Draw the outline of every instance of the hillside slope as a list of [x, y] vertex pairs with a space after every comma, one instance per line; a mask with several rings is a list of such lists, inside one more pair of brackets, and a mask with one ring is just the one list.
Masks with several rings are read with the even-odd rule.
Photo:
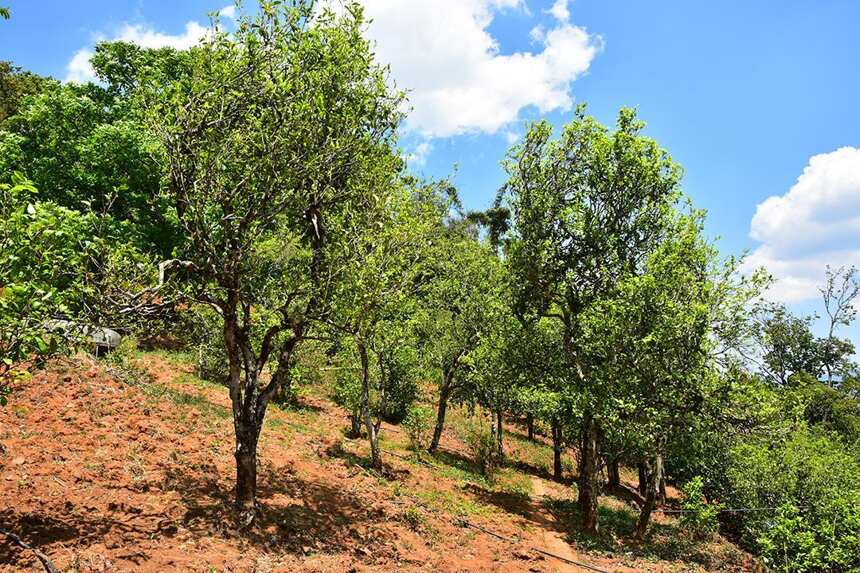
[[[548, 447], [529, 442], [512, 428], [508, 435], [509, 465], [492, 484], [474, 471], [456, 431], [461, 413], [455, 412], [441, 452], [426, 464], [418, 464], [407, 452], [405, 436], [389, 426], [384, 433], [387, 475], [378, 475], [364, 468], [365, 441], [345, 439], [346, 414], [326, 398], [325, 389], [309, 389], [295, 408], [270, 410], [261, 441], [260, 493], [261, 519], [252, 531], [235, 531], [228, 510], [233, 480], [232, 431], [228, 398], [222, 388], [197, 380], [179, 356], [148, 354], [139, 361], [152, 380], [132, 386], [114, 379], [102, 364], [81, 358], [57, 364], [33, 378], [0, 413], [0, 527], [13, 531], [48, 555], [61, 571], [342, 572], [346, 571], [541, 572], [585, 570], [541, 551], [610, 571], [740, 571], [753, 569], [753, 560], [722, 539], [701, 546], [684, 540], [673, 520], [660, 515], [648, 545], [630, 546], [625, 535], [636, 513], [620, 500], [602, 498], [604, 531], [599, 539], [578, 538], [568, 511], [575, 494], [571, 487], [547, 480]], [[34, 555], [0, 538], [0, 571], [40, 571]]]

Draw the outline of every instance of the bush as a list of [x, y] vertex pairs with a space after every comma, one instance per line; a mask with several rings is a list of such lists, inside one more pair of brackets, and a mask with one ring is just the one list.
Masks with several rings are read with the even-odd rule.
[[410, 407], [400, 426], [405, 429], [410, 440], [410, 445], [412, 449], [420, 457], [421, 453], [429, 446], [429, 440], [433, 424], [433, 411], [428, 407], [415, 405]]
[[766, 563], [775, 570], [789, 572], [826, 571], [827, 569], [824, 557], [825, 549], [816, 539], [816, 534], [808, 520], [801, 516], [798, 510], [789, 504], [781, 506], [772, 524], [758, 539], [760, 549]]
[[137, 339], [131, 336], [126, 336], [121, 340], [119, 345], [103, 357], [102, 362], [110, 374], [116, 379], [124, 383], [131, 385], [138, 385], [150, 383], [152, 380], [151, 376], [145, 369], [141, 368], [134, 364], [133, 360], [136, 356], [138, 348], [138, 344]]
[[737, 445], [732, 452], [732, 464], [727, 476], [729, 497], [723, 500], [735, 507], [780, 507], [779, 511], [748, 512], [734, 516], [745, 544], [759, 553], [772, 570], [795, 573], [818, 571], [860, 571], [860, 464], [853, 453], [833, 436], [801, 427], [784, 440], [770, 441], [750, 441]]
[[[413, 354], [409, 349], [399, 347], [383, 355], [379, 365], [373, 368], [372, 375], [385, 379], [385, 400], [380, 406], [380, 417], [387, 422], [395, 425], [402, 422], [418, 395], [418, 386], [415, 374], [415, 360]], [[383, 373], [378, 370], [380, 366], [384, 369]]]
[[334, 401], [345, 408], [348, 412], [351, 420], [350, 437], [359, 437], [361, 430], [361, 413], [362, 391], [361, 381], [356, 370], [348, 367], [344, 367], [337, 371], [334, 396]]
[[79, 336], [74, 330], [51, 326], [55, 319], [62, 317], [73, 318], [73, 313], [80, 311], [87, 288], [85, 284], [90, 257], [96, 252], [94, 235], [99, 222], [93, 214], [83, 214], [49, 203], [39, 202], [37, 189], [20, 174], [15, 173], [7, 184], [5, 176], [0, 177], [0, 354], [0, 405], [4, 405], [14, 386], [28, 378], [30, 369], [43, 366], [49, 358], [71, 351]]
[[686, 483], [682, 489], [684, 498], [681, 505], [683, 512], [680, 519], [683, 528], [697, 538], [704, 539], [714, 534], [719, 529], [718, 517], [719, 513], [717, 507], [707, 502], [703, 493], [704, 484], [701, 476], [696, 476]]
[[476, 415], [469, 419], [466, 426], [464, 440], [473, 458], [478, 465], [482, 474], [487, 478], [492, 479], [501, 462], [499, 458], [496, 439], [491, 429], [482, 416]]
[[198, 375], [201, 379], [221, 384], [226, 382], [229, 372], [229, 364], [226, 349], [224, 344], [223, 329], [221, 318], [214, 310], [207, 307], [200, 306], [193, 310], [191, 321], [197, 356], [197, 365]]

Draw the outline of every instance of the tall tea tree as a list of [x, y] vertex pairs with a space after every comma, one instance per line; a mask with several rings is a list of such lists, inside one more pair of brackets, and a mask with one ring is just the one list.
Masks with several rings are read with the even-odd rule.
[[420, 326], [422, 354], [430, 367], [439, 374], [437, 418], [429, 450], [433, 451], [438, 447], [444, 427], [448, 404], [451, 399], [465, 399], [474, 389], [474, 378], [469, 375], [474, 365], [474, 356], [483, 335], [498, 326], [500, 318], [509, 310], [505, 296], [506, 280], [503, 265], [490, 248], [459, 229], [448, 228], [442, 239], [435, 244], [431, 280], [422, 304]]
[[552, 140], [552, 127], [546, 121], [533, 124], [522, 143], [511, 151], [505, 163], [509, 178], [505, 188], [512, 208], [514, 227], [509, 253], [520, 313], [552, 317], [562, 322], [562, 347], [579, 397], [581, 415], [579, 436], [580, 456], [578, 499], [585, 531], [597, 531], [597, 506], [602, 407], [607, 403], [604, 385], [594, 383], [592, 373], [598, 365], [582, 350], [580, 318], [590, 305], [612, 294], [623, 279], [638, 272], [646, 256], [665, 231], [666, 215], [677, 198], [681, 169], [655, 141], [640, 135], [644, 125], [630, 109], [622, 109], [612, 132], [579, 108], [573, 121], [565, 127], [560, 139]]
[[693, 212], [676, 217], [665, 238], [647, 258], [643, 273], [625, 280], [619, 287], [617, 296], [601, 300], [592, 306], [582, 323], [589, 354], [599, 358], [600, 367], [595, 370], [595, 377], [611, 387], [615, 396], [621, 396], [617, 416], [606, 422], [615, 422], [613, 430], [624, 438], [615, 440], [645, 458], [648, 470], [641, 515], [636, 528], [637, 539], [644, 537], [657, 496], [658, 486], [663, 475], [664, 458], [672, 441], [698, 427], [705, 418], [723, 417], [729, 407], [730, 377], [722, 375], [718, 360], [740, 326], [736, 319], [760, 292], [761, 275], [746, 279], [738, 273], [738, 260], [720, 261], [717, 249], [703, 238], [703, 212]]
[[[361, 389], [360, 412], [370, 442], [372, 466], [382, 468], [382, 462], [378, 435], [390, 382], [384, 356], [410, 340], [406, 332], [396, 332], [407, 328], [406, 320], [415, 304], [415, 297], [424, 286], [429, 252], [439, 233], [442, 214], [434, 203], [419, 200], [401, 185], [378, 181], [363, 207], [344, 213], [342, 224], [345, 231], [337, 244], [338, 270], [337, 287], [330, 324], [351, 338], [358, 354]], [[377, 364], [371, 363], [375, 356]]]
[[151, 126], [161, 138], [169, 164], [169, 190], [186, 238], [183, 255], [196, 299], [212, 306], [221, 317], [229, 367], [227, 379], [234, 418], [237, 472], [236, 503], [244, 520], [254, 519], [257, 443], [269, 400], [288, 383], [297, 346], [308, 337], [315, 320], [327, 315], [333, 276], [327, 247], [341, 230], [336, 223], [345, 211], [362, 208], [373, 187], [366, 184], [367, 176], [387, 166], [399, 170], [399, 160], [390, 152], [402, 97], [389, 91], [384, 70], [375, 64], [369, 45], [362, 36], [363, 16], [359, 6], [349, 5], [342, 16], [315, 10], [311, 2], [263, 2], [258, 17], [241, 17], [233, 33], [225, 33], [216, 22], [200, 46], [191, 50], [189, 71], [178, 79], [164, 79], [157, 73], [146, 80], [150, 87], [140, 90]]

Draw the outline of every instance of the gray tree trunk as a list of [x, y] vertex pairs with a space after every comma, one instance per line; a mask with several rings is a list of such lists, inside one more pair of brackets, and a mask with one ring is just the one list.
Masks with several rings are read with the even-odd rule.
[[641, 509], [639, 517], [637, 521], [635, 532], [635, 537], [637, 541], [642, 541], [647, 531], [647, 528], [650, 521], [651, 514], [655, 507], [659, 486], [659, 482], [663, 472], [663, 468], [662, 455], [658, 454], [652, 461], [649, 468], [645, 498], [645, 501]]
[[598, 530], [598, 517], [599, 473], [600, 440], [598, 424], [590, 416], [586, 416], [582, 425], [580, 439], [579, 487], [578, 504], [582, 521], [582, 529], [589, 534], [596, 534]]
[[607, 468], [608, 486], [611, 491], [616, 491], [621, 488], [620, 475], [619, 460], [614, 457], [607, 461]]
[[371, 451], [371, 466], [376, 469], [382, 469], [382, 463], [378, 437], [377, 427], [373, 422], [370, 409], [370, 382], [369, 361], [366, 347], [362, 341], [357, 344], [361, 360], [362, 368], [362, 414], [369, 440]]
[[553, 420], [551, 428], [552, 429], [553, 451], [553, 476], [556, 481], [561, 481], [563, 477], [562, 458], [562, 438], [563, 440], [562, 430], [558, 421]]
[[496, 436], [497, 438], [497, 448], [498, 452], [499, 460], [504, 460], [503, 437], [503, 415], [501, 410], [496, 411], [496, 418], [497, 422], [496, 426], [497, 432]]
[[443, 374], [443, 380], [440, 389], [437, 411], [437, 417], [433, 435], [429, 446], [428, 451], [432, 453], [438, 448], [444, 427], [448, 401], [450, 397], [451, 374], [447, 372]]

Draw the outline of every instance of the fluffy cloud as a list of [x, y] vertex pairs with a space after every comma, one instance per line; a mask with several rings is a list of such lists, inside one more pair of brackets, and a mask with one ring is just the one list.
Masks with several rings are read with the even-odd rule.
[[232, 19], [230, 20], [235, 20], [237, 16], [237, 7], [234, 5], [228, 5], [223, 8], [218, 12], [221, 17]]
[[[469, 133], [498, 133], [516, 121], [524, 108], [533, 106], [542, 113], [570, 109], [573, 103], [571, 84], [586, 71], [603, 44], [600, 38], [571, 23], [567, 0], [556, 0], [548, 11], [554, 18], [548, 25], [538, 24], [532, 31], [534, 50], [502, 54], [497, 40], [487, 31], [495, 16], [502, 10], [527, 10], [524, 0], [366, 0], [366, 9], [370, 19], [369, 34], [376, 43], [379, 61], [390, 64], [397, 85], [409, 91], [410, 112], [406, 127], [425, 139]], [[187, 22], [184, 33], [177, 35], [165, 34], [145, 25], [124, 25], [112, 37], [100, 36], [94, 40], [124, 40], [151, 48], [169, 46], [181, 49], [193, 45], [205, 35], [207, 29], [196, 22]], [[94, 75], [89, 62], [93, 50], [88, 47], [77, 52], [68, 63], [66, 81], [93, 81]], [[225, 18], [235, 18], [235, 7], [227, 6], [219, 12]], [[333, 0], [335, 7], [343, 4]]]
[[568, 5], [568, 0], [556, 0], [552, 7], [550, 8], [549, 12], [560, 21], [568, 22], [570, 15]]
[[76, 52], [67, 64], [65, 82], [85, 83], [91, 81], [96, 81], [95, 73], [89, 61], [93, 55], [92, 49], [81, 49]]
[[818, 286], [822, 283], [825, 266], [860, 265], [860, 148], [844, 147], [832, 152], [813, 156], [795, 184], [785, 195], [770, 197], [758, 205], [751, 223], [750, 236], [761, 243], [745, 262], [748, 269], [764, 265], [778, 280], [769, 295], [773, 299], [787, 302], [797, 302], [819, 297]]
[[[152, 48], [171, 47], [177, 49], [187, 49], [201, 40], [207, 34], [207, 28], [194, 21], [186, 23], [184, 32], [177, 35], [172, 35], [156, 31], [147, 25], [139, 24], [123, 24], [111, 38], [100, 34], [94, 37], [95, 42], [110, 40], [115, 41], [123, 41], [137, 44], [145, 48]], [[90, 48], [84, 48], [75, 53], [67, 65], [67, 73], [65, 81], [83, 83], [89, 81], [96, 81], [95, 73], [89, 61], [94, 51]], [[227, 7], [220, 12], [226, 17], [232, 17], [224, 12], [232, 7]]]
[[533, 106], [543, 113], [555, 110], [566, 110], [572, 106], [571, 83], [585, 72], [602, 46], [601, 39], [570, 23], [566, 0], [558, 0], [550, 10], [556, 20], [549, 29], [540, 28], [540, 33], [531, 33], [538, 49], [533, 52], [501, 53], [498, 41], [487, 30], [499, 10], [525, 9], [524, 2], [516, 0], [366, 0], [366, 11], [372, 22], [369, 27], [369, 36], [376, 42], [379, 61], [390, 64], [393, 76], [399, 87], [408, 90], [411, 110], [406, 126], [426, 137], [441, 137], [469, 133], [495, 133], [517, 119], [522, 109]]

